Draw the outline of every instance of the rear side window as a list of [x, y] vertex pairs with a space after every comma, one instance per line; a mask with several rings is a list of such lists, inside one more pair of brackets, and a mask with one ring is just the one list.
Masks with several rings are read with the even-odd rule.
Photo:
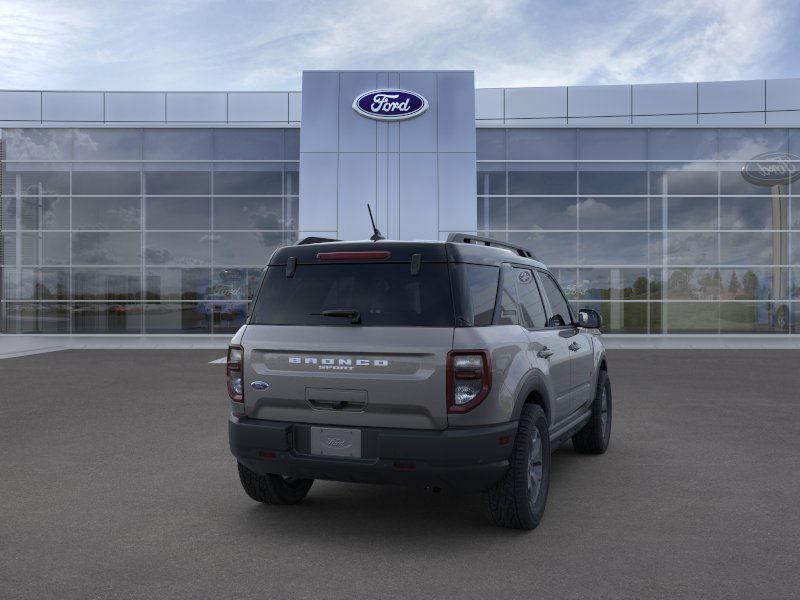
[[487, 326], [492, 324], [494, 310], [497, 294], [499, 267], [493, 266], [458, 263], [452, 265], [453, 283], [453, 294], [456, 304], [456, 311], [458, 319], [458, 325], [467, 326]]
[[515, 268], [517, 284], [517, 289], [518, 297], [523, 323], [527, 328], [537, 329], [545, 327], [546, 321], [546, 317], [543, 302], [534, 276], [530, 269]]
[[500, 297], [500, 312], [497, 325], [519, 325], [519, 316], [517, 306], [517, 297], [515, 279], [515, 269], [505, 265], [502, 270]]
[[250, 323], [259, 325], [350, 325], [350, 318], [320, 315], [324, 311], [358, 311], [361, 318], [361, 326], [453, 326], [454, 314], [447, 264], [441, 263], [423, 263], [417, 275], [411, 275], [409, 263], [338, 264], [298, 265], [292, 277], [287, 277], [285, 266], [269, 266], [256, 301]]
[[572, 320], [568, 303], [552, 277], [545, 272], [540, 274], [544, 292], [547, 297], [551, 307], [551, 318], [555, 321], [550, 326], [563, 326], [571, 324]]

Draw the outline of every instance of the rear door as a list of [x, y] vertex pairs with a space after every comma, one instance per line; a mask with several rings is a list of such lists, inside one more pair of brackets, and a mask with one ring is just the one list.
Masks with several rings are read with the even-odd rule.
[[447, 425], [445, 378], [446, 359], [453, 342], [453, 311], [447, 263], [424, 263], [414, 275], [408, 263], [338, 264], [298, 265], [290, 277], [283, 266], [269, 266], [242, 343], [245, 350], [244, 398], [246, 413], [252, 418], [294, 422], [366, 427], [373, 426], [424, 429], [444, 429]]
[[516, 267], [513, 270], [522, 317], [521, 322], [526, 328], [529, 341], [529, 354], [531, 363], [545, 373], [552, 384], [556, 399], [554, 423], [558, 422], [571, 413], [571, 358], [568, 342], [558, 329], [546, 328], [547, 316], [544, 303], [536, 280], [531, 269]]

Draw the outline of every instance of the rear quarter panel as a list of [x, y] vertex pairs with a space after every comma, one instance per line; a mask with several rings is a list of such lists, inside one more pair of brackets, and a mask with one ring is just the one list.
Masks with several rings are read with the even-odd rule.
[[528, 341], [525, 330], [519, 326], [461, 327], [455, 329], [453, 350], [470, 349], [484, 349], [489, 352], [492, 375], [492, 385], [488, 397], [480, 404], [468, 413], [448, 415], [448, 425], [452, 427], [468, 427], [504, 423], [512, 420], [517, 397], [522, 390], [524, 380], [531, 368], [527, 352]]

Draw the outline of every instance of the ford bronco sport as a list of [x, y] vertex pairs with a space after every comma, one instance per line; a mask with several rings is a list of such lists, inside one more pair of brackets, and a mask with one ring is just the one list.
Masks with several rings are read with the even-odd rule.
[[254, 501], [288, 505], [302, 501], [315, 479], [406, 484], [483, 493], [489, 517], [500, 526], [531, 529], [539, 525], [547, 498], [552, 451], [570, 438], [578, 452], [600, 454], [608, 447], [611, 424], [611, 391], [598, 314], [592, 310], [574, 312], [553, 275], [524, 248], [465, 234], [451, 234], [446, 242], [365, 241], [357, 242], [323, 241], [315, 237], [275, 251], [266, 268], [246, 324], [235, 335], [228, 350], [227, 377], [230, 400], [229, 438], [243, 488]]

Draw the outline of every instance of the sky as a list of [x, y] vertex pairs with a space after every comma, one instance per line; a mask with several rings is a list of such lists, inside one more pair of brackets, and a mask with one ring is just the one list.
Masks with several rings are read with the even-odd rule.
[[0, 89], [123, 90], [300, 90], [303, 69], [474, 69], [477, 87], [537, 86], [776, 78], [800, 76], [800, 3], [795, 0], [650, 0], [646, 1], [398, 0], [309, 0], [255, 1], [184, 0], [88, 1], [0, 0]]

